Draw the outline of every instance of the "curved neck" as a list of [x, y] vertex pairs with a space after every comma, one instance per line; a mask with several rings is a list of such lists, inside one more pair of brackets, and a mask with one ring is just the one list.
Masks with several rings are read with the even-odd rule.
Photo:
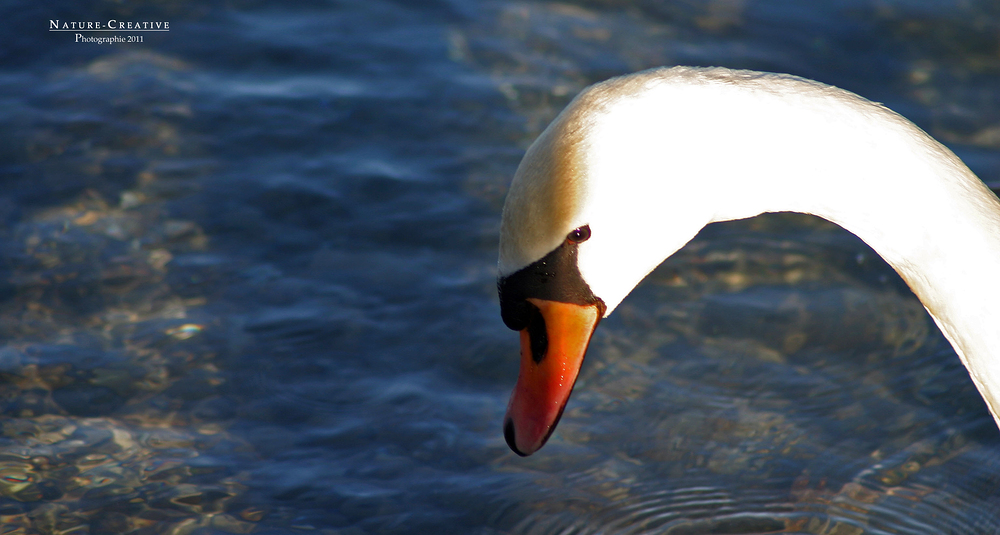
[[[909, 167], [901, 164], [891, 172], [862, 170], [848, 164], [837, 165], [842, 177], [824, 189], [819, 199], [814, 194], [806, 198], [787, 197], [784, 204], [762, 206], [761, 212], [790, 211], [812, 214], [834, 222], [862, 239], [893, 267], [920, 300], [961, 358], [1000, 426], [1000, 285], [997, 277], [1000, 272], [1000, 202], [970, 171], [951, 157], [941, 162], [925, 162], [922, 169], [899, 169]], [[889, 162], [912, 154], [882, 154]]]
[[802, 124], [818, 120], [811, 109], [782, 112], [772, 109], [770, 133], [781, 132], [768, 138], [769, 149], [762, 149], [752, 158], [770, 158], [762, 180], [748, 180], [731, 167], [722, 187], [733, 208], [728, 214], [723, 207], [712, 220], [736, 219], [765, 212], [793, 211], [816, 215], [837, 224], [861, 238], [897, 271], [923, 304], [960, 357], [1000, 426], [1000, 285], [996, 279], [1000, 269], [1000, 201], [952, 152], [897, 114], [849, 94], [855, 101], [840, 105], [841, 117], [823, 120], [824, 131], [813, 136]]
[[[581, 269], [589, 280], [612, 281], [599, 271], [616, 269], [637, 281], [710, 222], [747, 218], [766, 212], [800, 212], [822, 217], [859, 236], [893, 267], [916, 294], [956, 350], [1000, 426], [1000, 284], [994, 279], [1000, 271], [1000, 201], [955, 155], [910, 122], [890, 110], [842, 90], [789, 76], [676, 70], [633, 77], [628, 82], [642, 87], [604, 108], [593, 124], [587, 168], [592, 177], [586, 218], [597, 222], [606, 211], [617, 217], [600, 223], [620, 229], [605, 251], [641, 250], [631, 258], [638, 267], [610, 266], [581, 248]], [[628, 293], [607, 282], [611, 309]], [[664, 243], [664, 228], [673, 233]]]

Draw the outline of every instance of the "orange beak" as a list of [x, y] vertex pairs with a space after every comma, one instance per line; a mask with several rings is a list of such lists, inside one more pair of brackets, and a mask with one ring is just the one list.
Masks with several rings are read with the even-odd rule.
[[556, 427], [577, 378], [592, 335], [601, 317], [599, 308], [595, 305], [579, 305], [533, 298], [528, 298], [528, 302], [537, 307], [544, 321], [546, 340], [544, 355], [532, 355], [534, 345], [528, 327], [520, 331], [521, 363], [517, 384], [509, 402], [504, 427], [504, 435], [508, 444], [515, 453], [522, 456], [530, 455], [542, 447]]

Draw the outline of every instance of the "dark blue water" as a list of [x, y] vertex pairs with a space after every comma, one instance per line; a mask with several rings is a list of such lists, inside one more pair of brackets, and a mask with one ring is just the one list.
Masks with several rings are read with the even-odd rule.
[[[501, 436], [501, 419], [517, 373], [517, 338], [500, 321], [494, 286], [498, 223], [506, 187], [526, 146], [579, 89], [607, 77], [658, 65], [695, 64], [789, 72], [845, 87], [902, 112], [954, 149], [986, 182], [1000, 183], [1000, 12], [993, 0], [800, 2], [774, 0], [517, 2], [450, 0], [362, 2], [13, 2], [1, 7], [5, 28], [0, 64], [0, 534], [431, 533], [483, 534], [804, 533], [832, 535], [1000, 533], [1000, 436], [960, 362], [905, 285], [863, 244], [837, 227], [806, 216], [776, 215], [711, 227], [651, 276], [600, 328], [560, 427], [544, 450], [525, 460], [510, 453]], [[143, 34], [142, 44], [77, 43], [74, 32], [48, 32], [52, 21], [169, 20], [170, 32]]]

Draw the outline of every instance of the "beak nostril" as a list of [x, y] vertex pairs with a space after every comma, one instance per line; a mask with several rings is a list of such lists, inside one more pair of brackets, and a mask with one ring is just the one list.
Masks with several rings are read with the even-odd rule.
[[536, 306], [529, 304], [531, 308], [528, 317], [527, 331], [529, 338], [531, 354], [533, 361], [537, 364], [541, 363], [545, 357], [548, 350], [548, 335], [546, 329], [546, 325], [545, 318]]
[[513, 452], [520, 456], [525, 457], [527, 454], [520, 452], [516, 445], [515, 430], [513, 420], [509, 417], [504, 424], [504, 436], [507, 443]]

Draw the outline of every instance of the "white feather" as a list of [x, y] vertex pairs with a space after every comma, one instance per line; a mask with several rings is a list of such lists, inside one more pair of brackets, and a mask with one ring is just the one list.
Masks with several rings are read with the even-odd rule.
[[505, 205], [501, 233], [500, 274], [509, 274], [538, 259], [559, 245], [571, 229], [588, 223], [593, 237], [579, 246], [579, 270], [595, 295], [605, 301], [608, 315], [652, 269], [683, 246], [707, 223], [750, 217], [766, 212], [792, 211], [817, 215], [852, 231], [881, 255], [911, 287], [959, 354], [997, 421], [1000, 408], [1000, 286], [995, 279], [1000, 267], [1000, 200], [950, 151], [900, 115], [849, 92], [793, 76], [729, 70], [680, 67], [647, 71], [597, 84], [577, 97], [529, 150], [514, 179]]

